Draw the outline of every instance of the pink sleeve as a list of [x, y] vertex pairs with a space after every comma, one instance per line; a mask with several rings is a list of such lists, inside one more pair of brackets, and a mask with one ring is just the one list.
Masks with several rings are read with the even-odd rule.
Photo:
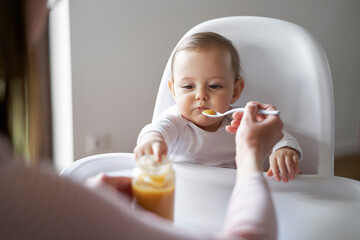
[[234, 188], [227, 211], [224, 228], [223, 237], [231, 237], [249, 239], [276, 239], [277, 229], [275, 213], [268, 185], [262, 173], [253, 173], [238, 181]]

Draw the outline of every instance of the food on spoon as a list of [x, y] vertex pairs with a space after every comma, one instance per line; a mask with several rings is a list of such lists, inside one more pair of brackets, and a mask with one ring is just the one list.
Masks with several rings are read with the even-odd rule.
[[211, 109], [207, 109], [202, 112], [209, 115], [216, 115], [216, 111], [215, 111]]

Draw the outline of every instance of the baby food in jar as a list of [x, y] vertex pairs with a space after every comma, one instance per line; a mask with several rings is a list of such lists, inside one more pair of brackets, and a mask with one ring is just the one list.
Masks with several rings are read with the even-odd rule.
[[156, 161], [153, 155], [140, 157], [136, 162], [136, 166], [133, 171], [132, 187], [132, 191], [138, 205], [147, 210], [151, 211], [164, 218], [172, 221], [174, 216], [174, 185], [175, 175], [171, 163], [166, 156], [163, 156], [161, 161]]

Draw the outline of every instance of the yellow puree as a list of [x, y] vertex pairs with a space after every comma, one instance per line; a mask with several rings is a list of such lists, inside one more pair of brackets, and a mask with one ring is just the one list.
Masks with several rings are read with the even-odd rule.
[[172, 221], [174, 213], [174, 184], [166, 178], [166, 174], [156, 176], [144, 174], [139, 177], [137, 182], [133, 182], [132, 187], [133, 194], [137, 201], [137, 203], [145, 209], [154, 212], [160, 216]]
[[204, 110], [203, 112], [210, 115], [216, 115], [216, 112], [215, 111], [211, 109], [206, 109], [208, 110]]

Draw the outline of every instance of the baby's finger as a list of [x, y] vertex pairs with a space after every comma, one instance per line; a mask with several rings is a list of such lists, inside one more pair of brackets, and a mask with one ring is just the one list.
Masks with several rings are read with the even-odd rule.
[[137, 159], [139, 154], [138, 155], [138, 151], [135, 147], [134, 151], [134, 155], [135, 159]]
[[279, 173], [280, 173], [279, 168], [277, 163], [277, 159], [275, 158], [271, 161], [270, 165], [271, 165], [272, 172], [276, 181], [280, 181], [281, 179]]
[[278, 159], [278, 163], [281, 175], [283, 182], [288, 182], [287, 170], [286, 166], [285, 161], [282, 161]]
[[299, 160], [298, 156], [296, 155], [293, 156], [294, 168], [295, 174], [299, 174], [300, 173]]
[[152, 148], [154, 156], [156, 161], [161, 161], [162, 157], [161, 144], [158, 142], [156, 142], [152, 144]]
[[135, 155], [135, 159], [137, 159], [143, 155], [144, 155], [144, 153], [142, 149], [138, 147], [137, 146], [134, 150]]
[[152, 147], [148, 146], [150, 147], [146, 147], [143, 152], [144, 152], [144, 155], [148, 156], [153, 155], [153, 151]]
[[295, 178], [294, 164], [293, 161], [292, 156], [286, 156], [286, 165], [288, 173], [290, 180], [294, 180]]
[[165, 144], [161, 144], [160, 153], [161, 151], [161, 158], [162, 156], [163, 155], [167, 155], [167, 145]]
[[270, 167], [267, 172], [267, 176], [270, 177], [274, 175], [272, 171], [271, 167]]

